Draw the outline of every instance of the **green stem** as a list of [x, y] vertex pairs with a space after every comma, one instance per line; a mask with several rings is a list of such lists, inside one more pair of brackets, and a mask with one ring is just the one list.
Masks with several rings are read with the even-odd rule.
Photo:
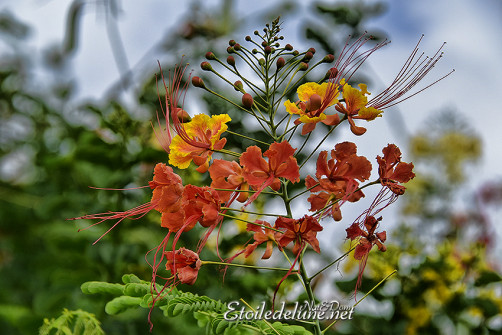
[[259, 269], [266, 270], [285, 271], [289, 271], [289, 269], [284, 268], [270, 267], [266, 267], [249, 265], [232, 263], [228, 263], [212, 261], [202, 261], [201, 259], [201, 265], [215, 265], [230, 266], [248, 268]]
[[263, 228], [278, 232], [283, 233], [283, 231], [265, 225], [259, 224], [258, 223], [243, 219], [230, 215], [222, 213], [219, 213], [219, 215], [225, 217], [244, 222], [258, 226], [262, 227]]
[[267, 146], [270, 146], [270, 144], [253, 138], [237, 133], [230, 131], [227, 128], [226, 132], [233, 135], [242, 137], [256, 142]]
[[311, 280], [324, 271], [339, 261], [346, 256], [356, 248], [356, 246], [353, 247], [341, 256], [335, 260], [331, 262], [331, 263], [324, 267], [316, 273], [314, 275], [310, 276], [309, 280]]
[[[368, 292], [358, 301], [352, 306], [355, 307], [363, 300], [368, 296], [377, 288], [390, 277], [396, 273], [398, 271], [396, 270], [395, 270], [392, 272], [383, 279]], [[321, 334], [323, 334], [338, 321], [338, 319], [334, 321], [321, 332]]]
[[227, 207], [223, 207], [222, 205], [221, 209], [224, 210], [236, 211], [241, 213], [257, 215], [266, 216], [278, 217], [282, 217], [284, 215], [272, 214], [262, 213], [251, 211]]

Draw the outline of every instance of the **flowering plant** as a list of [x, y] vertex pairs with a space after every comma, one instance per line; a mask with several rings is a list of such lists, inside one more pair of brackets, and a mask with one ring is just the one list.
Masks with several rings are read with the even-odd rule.
[[[432, 58], [417, 56], [418, 44], [390, 86], [370, 99], [367, 84], [354, 85], [351, 78], [371, 54], [389, 43], [385, 40], [365, 50], [366, 43], [373, 38], [363, 35], [352, 43], [348, 41], [338, 56], [328, 55], [314, 63], [316, 50], [311, 48], [304, 52], [297, 51], [289, 44], [283, 45], [278, 18], [260, 33], [244, 37], [251, 49], [231, 39], [227, 49], [229, 55], [224, 63], [213, 51], [207, 53], [201, 69], [210, 72], [232, 87], [241, 95], [241, 103], [236, 102], [214, 91], [198, 75], [191, 78], [192, 84], [232, 104], [232, 114], [246, 113], [268, 135], [266, 140], [232, 131], [232, 118], [236, 116], [211, 111], [211, 115], [191, 113], [185, 110], [184, 104], [190, 80], [185, 80], [186, 67], [180, 65], [161, 80], [166, 92], [164, 104], [157, 116], [158, 127], [154, 127], [155, 135], [168, 155], [169, 164], [156, 163], [149, 186], [153, 193], [149, 202], [124, 212], [109, 212], [78, 217], [74, 219], [95, 219], [99, 222], [115, 221], [111, 229], [126, 218], [137, 219], [154, 210], [160, 213], [160, 225], [166, 233], [159, 245], [151, 251], [152, 277], [149, 285], [135, 277], [125, 277], [123, 294], [131, 298], [131, 294], [126, 293], [128, 285], [141, 293], [132, 296], [138, 299], [116, 300], [108, 309], [137, 305], [164, 308], [170, 316], [190, 305], [195, 312], [210, 309], [217, 314], [195, 315], [201, 323], [218, 320], [215, 332], [222, 332], [225, 327], [237, 326], [231, 322], [220, 323], [225, 306], [206, 297], [185, 296], [177, 289], [180, 284], [196, 285], [200, 267], [218, 265], [226, 269], [229, 265], [275, 271], [283, 273], [280, 282], [270, 284], [275, 290], [271, 299], [272, 311], [275, 305], [276, 296], [283, 281], [294, 277], [300, 282], [310, 303], [318, 302], [312, 283], [314, 278], [338, 263], [339, 257], [314, 274], [308, 273], [304, 261], [305, 252], [310, 248], [320, 255], [322, 251], [318, 238], [331, 219], [342, 222], [342, 208], [365, 197], [364, 189], [379, 184], [380, 190], [368, 208], [353, 222], [346, 224], [346, 238], [351, 240], [351, 246], [344, 256], [354, 251], [353, 257], [360, 262], [357, 291], [369, 254], [375, 245], [380, 252], [387, 250], [384, 244], [387, 238], [385, 230], [379, 228], [383, 220], [379, 213], [406, 191], [404, 184], [414, 177], [413, 164], [401, 161], [401, 150], [392, 143], [382, 149], [382, 156], [376, 157], [378, 177], [370, 181], [373, 166], [369, 159], [358, 154], [356, 144], [345, 140], [320, 151], [327, 146], [336, 130], [347, 125], [356, 137], [363, 135], [367, 129], [360, 124], [383, 116], [384, 110], [418, 93], [406, 95], [434, 66], [441, 56], [439, 51]], [[218, 238], [223, 226], [244, 222], [249, 233], [249, 241], [236, 252], [225, 256], [218, 249]], [[294, 328], [299, 333], [323, 334], [337, 320], [297, 319], [304, 327]], [[246, 258], [258, 253], [262, 259], [269, 259], [274, 253], [281, 255], [283, 268], [239, 264], [236, 261], [241, 255]], [[177, 171], [195, 166], [196, 173], [210, 175], [209, 185], [184, 184]], [[240, 322], [253, 329], [267, 329], [267, 333], [287, 333], [289, 325], [252, 319]], [[281, 215], [252, 208], [259, 199], [277, 198], [282, 204]], [[180, 247], [178, 243], [182, 234], [189, 234], [198, 223], [204, 230], [197, 245]], [[201, 260], [201, 253], [212, 233], [216, 234], [216, 253], [220, 260]], [[226, 148], [228, 137], [240, 138], [255, 143], [247, 147]], [[106, 291], [100, 283], [87, 283], [83, 287], [84, 292]], [[324, 76], [306, 83], [307, 75], [315, 73], [314, 69], [326, 67]], [[293, 207], [297, 203], [309, 203], [308, 213], [294, 214]], [[317, 157], [315, 175], [304, 171], [306, 165]], [[294, 192], [294, 184], [304, 186], [303, 190]], [[296, 92], [298, 99], [288, 100]], [[232, 82], [229, 78], [233, 76], [239, 80]], [[222, 68], [223, 74], [213, 67]]]

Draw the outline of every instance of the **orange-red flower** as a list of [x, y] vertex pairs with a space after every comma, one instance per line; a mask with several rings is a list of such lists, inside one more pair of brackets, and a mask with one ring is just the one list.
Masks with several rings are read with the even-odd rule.
[[[365, 181], [370, 177], [371, 171], [371, 163], [363, 156], [357, 156], [357, 148], [355, 144], [351, 142], [344, 142], [336, 145], [334, 150], [331, 151], [331, 157], [329, 160], [327, 151], [322, 151], [319, 155], [317, 162], [316, 179], [309, 175], [305, 180], [306, 186], [312, 193], [308, 200], [311, 204], [310, 211], [315, 211], [323, 209], [335, 200], [340, 200], [354, 202], [365, 196], [361, 190], [357, 190], [359, 185], [358, 181]], [[325, 214], [331, 214], [335, 220], [341, 220], [341, 215], [338, 202], [326, 210]]]
[[[242, 167], [237, 162], [215, 159], [209, 169], [210, 176], [212, 180], [211, 187], [215, 189], [224, 189], [246, 191], [250, 188], [244, 176]], [[229, 202], [233, 191], [222, 191], [218, 190], [217, 192], [222, 202]], [[237, 199], [239, 202], [243, 202], [247, 200], [248, 196], [248, 192], [239, 192]]]
[[395, 144], [389, 144], [382, 151], [384, 155], [383, 157], [377, 156], [377, 161], [379, 165], [379, 170], [380, 181], [383, 186], [387, 186], [391, 191], [397, 195], [400, 195], [404, 194], [406, 188], [398, 183], [405, 183], [414, 178], [415, 174], [412, 171], [414, 167], [413, 163], [409, 163], [401, 162], [401, 151]]
[[180, 228], [183, 221], [183, 211], [179, 209], [182, 205], [181, 197], [183, 192], [183, 187], [181, 179], [178, 175], [173, 172], [172, 168], [162, 163], [155, 165], [153, 180], [148, 183], [153, 192], [151, 201], [124, 212], [110, 212], [87, 215], [71, 219], [69, 220], [84, 219], [97, 219], [101, 220], [91, 226], [96, 225], [108, 220], [117, 220], [117, 222], [94, 243], [99, 240], [122, 221], [127, 218], [132, 219], [139, 219], [154, 209], [162, 213], [162, 220], [161, 225], [170, 229], [174, 227]]
[[[154, 169], [154, 176], [153, 181], [148, 182], [153, 191], [151, 203], [155, 205], [155, 209], [161, 213], [162, 213], [161, 222], [161, 226], [167, 228], [171, 231], [176, 231], [180, 229], [184, 220], [184, 212], [182, 209], [182, 198], [184, 189], [182, 182], [181, 177], [174, 173], [172, 168], [162, 163], [158, 163]], [[186, 231], [192, 228], [194, 226], [184, 230]]]
[[259, 193], [269, 186], [276, 191], [280, 189], [280, 182], [279, 178], [284, 178], [294, 183], [300, 181], [299, 168], [296, 159], [293, 155], [295, 151], [287, 141], [279, 143], [272, 143], [267, 151], [263, 155], [268, 158], [268, 162], [262, 157], [262, 152], [260, 148], [256, 146], [248, 147], [246, 151], [240, 156], [240, 163], [244, 169], [243, 175], [249, 184], [258, 190], [248, 201], [246, 205], [255, 200]]
[[365, 218], [363, 225], [364, 230], [360, 228], [360, 223], [356, 221], [350, 227], [346, 229], [347, 237], [352, 241], [356, 239], [359, 239], [354, 252], [354, 258], [360, 261], [358, 279], [356, 285], [356, 290], [360, 286], [364, 269], [366, 265], [367, 259], [370, 251], [376, 244], [379, 250], [380, 251], [385, 252], [387, 247], [383, 244], [386, 240], [386, 231], [375, 233], [375, 231], [379, 224], [379, 221], [383, 218], [379, 217], [377, 220], [374, 216], [370, 215]]
[[316, 252], [320, 253], [319, 243], [316, 237], [317, 232], [324, 230], [322, 227], [314, 217], [306, 215], [302, 218], [298, 219], [293, 219], [282, 217], [278, 218], [275, 223], [275, 228], [282, 228], [286, 229], [283, 235], [278, 239], [279, 246], [283, 248], [293, 241], [294, 241], [293, 253], [296, 255], [305, 247], [306, 243], [310, 244]]
[[181, 248], [176, 251], [168, 251], [164, 253], [167, 259], [166, 265], [166, 269], [171, 271], [172, 274], [177, 276], [181, 283], [190, 285], [194, 284], [198, 276], [198, 272], [202, 264], [199, 258], [198, 254], [190, 250], [183, 248]]
[[208, 227], [216, 225], [220, 220], [219, 212], [221, 207], [219, 197], [216, 191], [209, 187], [199, 187], [192, 185], [187, 185], [185, 188], [182, 201], [186, 219], [188, 221], [194, 218], [204, 227]]
[[274, 245], [277, 241], [283, 234], [274, 230], [263, 227], [266, 226], [272, 228], [268, 222], [260, 220], [257, 220], [256, 223], [263, 225], [261, 226], [255, 224], [247, 223], [247, 231], [254, 231], [253, 239], [256, 241], [254, 243], [247, 246], [245, 250], [245, 257], [248, 257], [260, 244], [266, 243], [266, 248], [265, 252], [261, 258], [266, 259], [270, 258], [272, 254]]

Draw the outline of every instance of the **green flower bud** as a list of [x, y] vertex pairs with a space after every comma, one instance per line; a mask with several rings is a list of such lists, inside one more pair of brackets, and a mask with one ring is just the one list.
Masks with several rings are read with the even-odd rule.
[[210, 63], [206, 61], [205, 61], [200, 64], [202, 65], [200, 65], [202, 70], [207, 71], [212, 71], [212, 67]]
[[195, 75], [192, 79], [192, 85], [196, 87], [203, 88], [205, 88], [205, 85], [203, 81], [200, 77], [196, 76]]
[[313, 53], [309, 51], [309, 52], [306, 53], [303, 59], [303, 61], [308, 63], [313, 57]]
[[205, 58], [209, 60], [215, 60], [216, 58], [213, 52], [208, 52], [205, 54]]
[[332, 63], [335, 59], [334, 55], [330, 54], [329, 54], [325, 56], [322, 61], [325, 63]]
[[234, 89], [237, 91], [242, 91], [243, 89], [243, 83], [240, 81], [236, 81], [234, 84]]

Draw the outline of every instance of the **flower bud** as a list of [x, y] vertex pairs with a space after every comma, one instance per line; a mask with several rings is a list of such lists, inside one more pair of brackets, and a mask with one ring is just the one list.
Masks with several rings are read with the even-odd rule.
[[270, 54], [272, 52], [272, 48], [271, 47], [267, 45], [264, 49], [265, 54]]
[[291, 51], [293, 50], [293, 46], [290, 44], [286, 44], [285, 47], [286, 50]]
[[280, 56], [277, 60], [276, 65], [278, 70], [279, 69], [280, 69], [285, 66], [285, 59], [281, 57]]
[[316, 52], [315, 48], [312, 47], [311, 49], [310, 47], [308, 51], [312, 53], [313, 54], [317, 53]]
[[309, 62], [313, 57], [313, 53], [309, 51], [309, 52], [306, 53], [303, 59], [304, 62]]
[[266, 47], [268, 45], [266, 41], [264, 41], [261, 43], [262, 47]]
[[299, 66], [299, 71], [305, 71], [307, 70], [309, 65], [307, 64], [309, 63], [301, 62]]
[[230, 54], [235, 52], [233, 47], [229, 46], [227, 49], [227, 53], [229, 53]]
[[245, 40], [249, 42], [249, 41], [253, 40], [251, 38], [251, 36], [247, 35], [245, 38]]
[[236, 81], [234, 84], [234, 89], [237, 91], [242, 91], [243, 89], [243, 85], [241, 81]]
[[338, 69], [335, 67], [333, 67], [329, 69], [326, 74], [324, 78], [325, 80], [327, 79], [334, 78], [336, 77], [338, 73]]
[[235, 60], [233, 56], [228, 56], [227, 59], [227, 63], [231, 66], [235, 66]]
[[255, 54], [259, 53], [258, 52], [258, 51], [255, 47], [253, 50], [252, 48], [252, 53]]
[[199, 88], [205, 88], [205, 85], [203, 81], [200, 77], [196, 76], [195, 75], [192, 79], [192, 85]]
[[230, 46], [234, 46], [236, 43], [236, 41], [234, 40], [230, 40], [229, 43]]
[[177, 108], [176, 114], [178, 119], [180, 122], [185, 123], [191, 121], [191, 117], [190, 116], [186, 111], [181, 108]]
[[293, 50], [293, 55], [296, 56], [300, 55], [299, 54], [299, 51], [295, 50], [294, 52]]
[[243, 106], [247, 109], [251, 109], [253, 104], [253, 100], [252, 96], [248, 93], [245, 93], [242, 98], [242, 102]]
[[205, 61], [200, 64], [202, 65], [200, 65], [202, 70], [207, 71], [212, 71], [212, 67], [210, 63], [206, 61]]
[[322, 62], [327, 63], [332, 63], [335, 59], [334, 55], [330, 54], [326, 55], [323, 59]]
[[254, 32], [254, 35], [259, 35], [259, 33], [256, 29]]
[[237, 51], [241, 51], [241, 48], [242, 50], [240, 43], [239, 45], [238, 43], [234, 45], [234, 50]]
[[317, 94], [313, 94], [307, 102], [306, 105], [307, 110], [310, 111], [315, 111], [319, 109], [321, 107], [322, 103], [322, 97]]
[[206, 59], [211, 60], [215, 60], [216, 58], [213, 52], [207, 52], [205, 55]]
[[258, 61], [261, 66], [265, 66], [265, 62], [266, 63], [264, 58], [260, 58]]

